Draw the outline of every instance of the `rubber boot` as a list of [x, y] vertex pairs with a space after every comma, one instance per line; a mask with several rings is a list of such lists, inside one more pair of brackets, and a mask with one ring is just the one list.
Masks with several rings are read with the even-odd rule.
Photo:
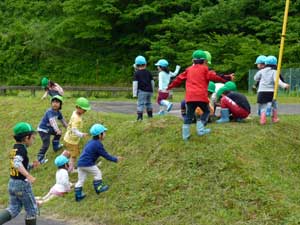
[[36, 225], [36, 218], [32, 218], [30, 219], [25, 219], [25, 225]]
[[143, 112], [137, 112], [137, 121], [142, 121], [143, 119]]
[[188, 140], [190, 136], [190, 124], [183, 124], [182, 129], [182, 137], [184, 141]]
[[2, 210], [1, 212], [0, 210], [0, 224], [2, 224], [6, 223], [6, 222], [11, 220], [12, 218], [10, 213], [6, 210]]
[[108, 190], [109, 188], [108, 186], [103, 184], [102, 180], [94, 180], [93, 183], [95, 192], [98, 194], [101, 194], [99, 193], [104, 192]]
[[262, 125], [266, 124], [266, 112], [261, 112], [260, 120], [260, 124]]
[[63, 144], [61, 144], [60, 145], [59, 140], [53, 140], [52, 142], [53, 150], [56, 152], [62, 148], [63, 146]]
[[147, 112], [148, 118], [152, 118], [153, 117], [153, 113], [152, 110], [147, 110]]
[[221, 118], [215, 122], [219, 123], [225, 123], [230, 121], [229, 116], [229, 109], [227, 108], [222, 108], [221, 111]]
[[272, 112], [271, 107], [267, 107], [266, 112], [266, 116], [269, 117], [271, 116], [271, 110]]
[[197, 121], [196, 124], [196, 130], [198, 135], [200, 136], [210, 133], [211, 130], [209, 128], [205, 128], [204, 125], [205, 124], [201, 121]]
[[279, 122], [278, 113], [277, 114], [277, 109], [273, 109], [272, 114], [272, 122], [275, 123]]
[[75, 190], [75, 200], [78, 202], [85, 198], [86, 196], [82, 191], [82, 187], [75, 187], [74, 192]]

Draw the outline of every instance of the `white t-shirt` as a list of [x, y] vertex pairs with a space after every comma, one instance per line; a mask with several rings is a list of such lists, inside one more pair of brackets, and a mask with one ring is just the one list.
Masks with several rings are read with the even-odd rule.
[[68, 172], [66, 169], [61, 169], [63, 168], [59, 169], [58, 169], [56, 173], [56, 184], [51, 188], [51, 192], [52, 194], [61, 195], [65, 193], [70, 191], [71, 189], [71, 185], [69, 181], [69, 177]]

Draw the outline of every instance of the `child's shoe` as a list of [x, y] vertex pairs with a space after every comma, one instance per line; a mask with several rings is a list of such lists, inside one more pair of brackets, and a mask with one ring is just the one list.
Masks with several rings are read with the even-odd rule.
[[86, 196], [82, 191], [82, 187], [75, 187], [74, 192], [75, 190], [75, 200], [78, 202], [85, 198]]
[[279, 122], [278, 114], [276, 109], [273, 109], [272, 116], [272, 122], [275, 123]]
[[167, 112], [170, 112], [173, 106], [172, 102], [171, 104], [170, 102], [167, 106]]
[[263, 125], [267, 124], [266, 123], [266, 112], [261, 112], [260, 120], [260, 124]]
[[98, 194], [101, 194], [99, 193], [104, 192], [108, 190], [109, 188], [108, 186], [103, 184], [102, 180], [95, 180], [93, 183], [95, 192]]

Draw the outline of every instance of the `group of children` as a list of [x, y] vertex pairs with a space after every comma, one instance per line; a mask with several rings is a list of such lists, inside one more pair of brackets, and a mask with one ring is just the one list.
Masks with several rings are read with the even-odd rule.
[[[76, 108], [71, 117], [69, 123], [65, 121], [61, 111], [63, 103], [63, 97], [57, 93], [50, 92], [51, 100], [51, 106], [45, 113], [39, 124], [37, 129], [42, 141], [42, 146], [36, 158], [38, 159], [29, 164], [28, 149], [33, 143], [36, 135], [36, 131], [28, 122], [19, 122], [13, 128], [15, 143], [10, 153], [10, 177], [8, 185], [8, 189], [10, 198], [9, 206], [4, 210], [0, 211], [0, 225], [5, 223], [18, 215], [24, 206], [26, 212], [25, 225], [35, 225], [38, 212], [38, 206], [57, 196], [62, 196], [71, 191], [72, 184], [69, 180], [69, 172], [75, 172], [75, 166], [77, 158], [79, 157], [77, 164], [78, 180], [75, 184], [75, 200], [80, 201], [86, 196], [82, 190], [85, 180], [90, 173], [93, 177], [93, 186], [97, 194], [108, 190], [108, 186], [102, 182], [102, 174], [96, 163], [100, 156], [108, 160], [116, 163], [123, 159], [123, 157], [116, 157], [109, 154], [105, 149], [102, 143], [106, 134], [107, 128], [101, 124], [97, 123], [90, 128], [89, 133], [82, 132], [83, 126], [82, 114], [91, 109], [89, 101], [85, 98], [81, 97], [76, 100]], [[56, 183], [45, 196], [35, 198], [32, 189], [32, 185], [37, 179], [30, 174], [30, 170], [38, 167], [47, 162], [46, 154], [50, 144], [51, 136], [53, 136], [52, 145], [55, 152], [59, 151], [64, 146], [59, 142], [63, 132], [56, 123], [59, 119], [67, 130], [64, 136], [64, 141], [66, 149], [59, 155], [55, 159], [54, 163], [57, 168], [56, 177]], [[79, 146], [80, 139], [91, 135], [91, 140], [86, 143], [81, 153]], [[47, 80], [43, 78], [42, 85], [45, 85]]]
[[[248, 117], [251, 111], [250, 105], [246, 97], [242, 94], [237, 92], [236, 85], [232, 81], [234, 78], [234, 74], [225, 75], [221, 75], [210, 69], [208, 66], [211, 62], [211, 54], [207, 51], [197, 50], [192, 53], [192, 65], [176, 77], [179, 71], [181, 67], [177, 65], [175, 72], [170, 72], [168, 68], [169, 64], [167, 60], [161, 59], [155, 64], [159, 70], [158, 81], [158, 93], [157, 102], [161, 108], [157, 115], [163, 115], [172, 109], [173, 104], [167, 100], [171, 89], [180, 85], [185, 82], [185, 87], [186, 91], [185, 98], [181, 103], [181, 112], [183, 117], [182, 136], [183, 140], [188, 140], [190, 136], [190, 127], [193, 122], [196, 122], [196, 133], [200, 136], [210, 133], [210, 129], [205, 127], [211, 116], [215, 116], [215, 112], [216, 106], [221, 106], [220, 119], [215, 122], [220, 123], [228, 122], [232, 119], [239, 122]], [[259, 108], [260, 124], [266, 124], [266, 117], [272, 114], [272, 122], [275, 123], [279, 121], [277, 114], [277, 105], [273, 100], [274, 87], [277, 64], [277, 59], [273, 56], [259, 56], [256, 61], [257, 66], [259, 70], [254, 78], [258, 83], [258, 96], [257, 101]], [[134, 66], [135, 70], [133, 82], [133, 96], [138, 98], [137, 105], [137, 120], [142, 120], [144, 107], [146, 107], [149, 119], [152, 117], [153, 108], [151, 103], [151, 99], [154, 89], [154, 81], [152, 75], [146, 68], [147, 63], [144, 56], [140, 55], [136, 57]], [[281, 77], [279, 81], [279, 86], [285, 88], [289, 88], [289, 85], [283, 82]], [[177, 78], [170, 82], [171, 77]], [[221, 83], [214, 83], [212, 81]]]

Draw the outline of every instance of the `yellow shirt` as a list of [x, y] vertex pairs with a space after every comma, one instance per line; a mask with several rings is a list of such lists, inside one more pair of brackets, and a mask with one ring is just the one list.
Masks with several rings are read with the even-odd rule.
[[80, 131], [81, 129], [82, 131], [83, 124], [82, 117], [76, 113], [76, 111], [75, 110], [72, 114], [72, 115], [68, 124], [67, 131], [64, 137], [64, 141], [70, 144], [76, 145], [79, 144], [80, 140], [80, 137], [75, 134], [75, 133], [71, 130], [75, 128]]

